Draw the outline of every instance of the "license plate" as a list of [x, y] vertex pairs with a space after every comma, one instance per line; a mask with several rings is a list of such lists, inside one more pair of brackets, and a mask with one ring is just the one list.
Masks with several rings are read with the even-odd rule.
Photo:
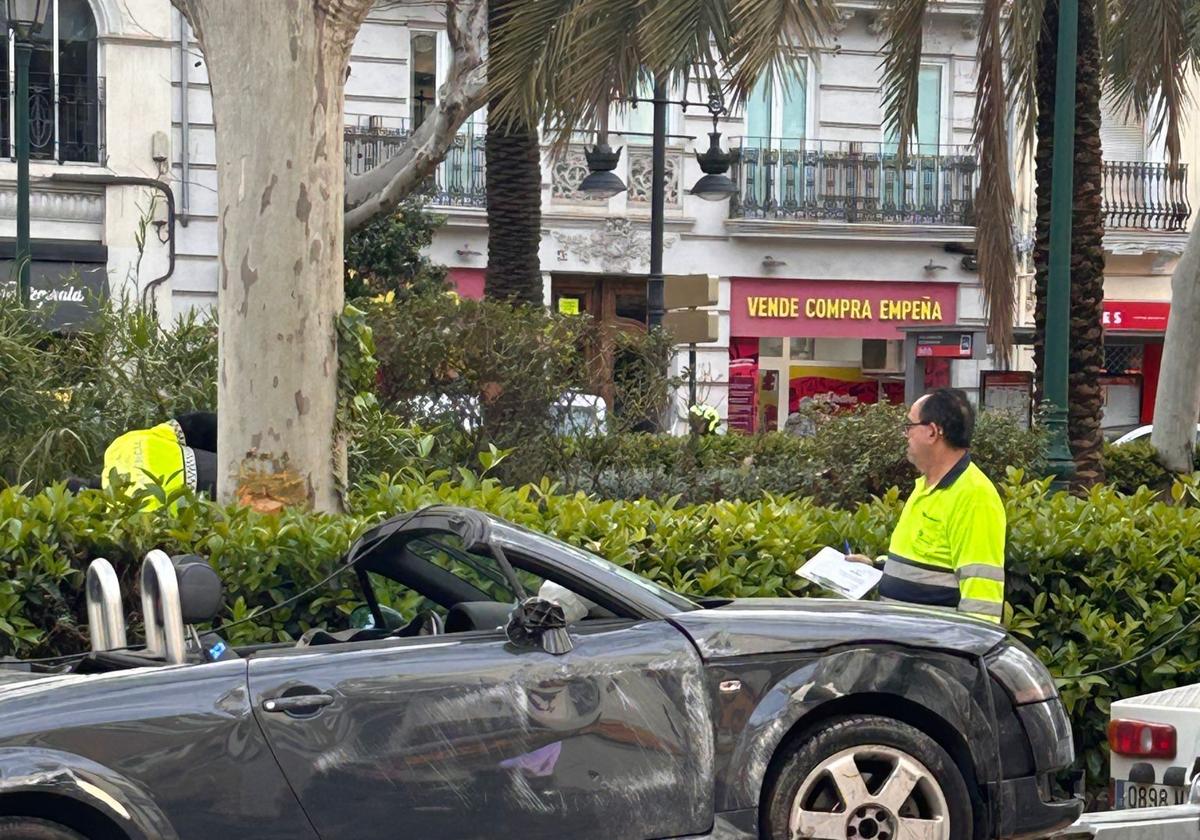
[[1179, 805], [1185, 803], [1187, 788], [1179, 786], [1134, 783], [1117, 780], [1116, 785], [1116, 808], [1141, 808]]

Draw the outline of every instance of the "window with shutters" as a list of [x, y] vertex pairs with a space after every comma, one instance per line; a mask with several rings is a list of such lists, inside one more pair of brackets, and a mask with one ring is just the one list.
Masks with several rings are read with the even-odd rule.
[[1144, 161], [1146, 157], [1145, 126], [1133, 112], [1117, 106], [1106, 96], [1101, 105], [1101, 140], [1104, 159], [1114, 161]]
[[[918, 155], [937, 155], [942, 133], [943, 69], [941, 65], [933, 64], [924, 64], [920, 67], [918, 82], [918, 114], [911, 141]], [[884, 147], [890, 154], [897, 150], [897, 134], [888, 128]]]
[[758, 80], [746, 103], [746, 136], [753, 138], [773, 138], [783, 141], [783, 148], [803, 148], [807, 130], [807, 61], [798, 61], [794, 64], [785, 64], [774, 73], [766, 73]]

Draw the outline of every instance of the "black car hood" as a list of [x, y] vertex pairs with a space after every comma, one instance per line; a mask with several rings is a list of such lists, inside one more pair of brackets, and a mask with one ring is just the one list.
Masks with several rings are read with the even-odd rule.
[[945, 610], [904, 605], [807, 598], [786, 599], [738, 599], [719, 607], [676, 614], [670, 619], [691, 637], [706, 660], [746, 655], [817, 650], [857, 643], [885, 643], [982, 655], [1003, 641], [1007, 635], [1002, 627]]

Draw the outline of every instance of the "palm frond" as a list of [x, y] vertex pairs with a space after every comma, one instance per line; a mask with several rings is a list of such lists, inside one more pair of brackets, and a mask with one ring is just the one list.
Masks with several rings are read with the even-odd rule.
[[1036, 123], [1037, 103], [1036, 86], [1039, 46], [1044, 27], [1045, 12], [1047, 0], [1013, 0], [1004, 24], [1004, 40], [1009, 73], [1007, 88], [1007, 96], [1015, 122], [1021, 132], [1021, 145], [1022, 161], [1033, 151], [1036, 139]]
[[640, 85], [658, 73], [680, 87], [694, 80], [720, 85], [731, 106], [742, 101], [762, 73], [820, 48], [837, 13], [833, 0], [505, 0], [511, 10], [489, 50], [489, 81], [498, 118], [517, 113], [546, 124], [561, 143], [577, 128], [594, 126], [613, 100], [636, 96]]
[[929, 0], [885, 0], [881, 11], [886, 40], [881, 68], [881, 84], [885, 123], [889, 131], [896, 137], [901, 156], [907, 151], [909, 139], [915, 129], [918, 113], [919, 79], [923, 50], [923, 33]]
[[980, 180], [976, 198], [978, 263], [987, 314], [989, 340], [995, 347], [1002, 366], [1007, 363], [1012, 345], [1012, 332], [1015, 313], [1015, 259], [1011, 239], [1014, 200], [1008, 153], [1006, 84], [1004, 74], [1004, 45], [1001, 1], [991, 0], [985, 4], [979, 38], [975, 116], [975, 139], [980, 161]]
[[1189, 0], [1110, 0], [1108, 4], [1109, 19], [1105, 37], [1106, 59], [1110, 93], [1117, 108], [1132, 112], [1140, 119], [1152, 119], [1152, 132], [1164, 139], [1169, 162], [1176, 166], [1180, 161], [1182, 124], [1192, 97], [1186, 80], [1200, 67], [1200, 11]]

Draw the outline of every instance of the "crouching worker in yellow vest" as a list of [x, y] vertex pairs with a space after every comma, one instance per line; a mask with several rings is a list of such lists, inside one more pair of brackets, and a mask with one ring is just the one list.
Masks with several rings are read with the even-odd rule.
[[[217, 416], [210, 411], [185, 414], [151, 428], [129, 431], [114, 440], [105, 451], [101, 484], [106, 489], [111, 486], [114, 474], [122, 477], [134, 491], [158, 483], [168, 492], [184, 486], [200, 494], [215, 498], [217, 429]], [[159, 506], [158, 499], [150, 498], [145, 505], [148, 510]]]
[[[1004, 563], [1006, 516], [999, 494], [987, 476], [972, 462], [968, 451], [974, 427], [975, 412], [962, 390], [940, 389], [918, 399], [910, 408], [905, 425], [908, 460], [921, 472], [893, 533], [886, 558], [882, 558], [884, 574], [879, 587], [880, 600], [944, 607], [997, 623], [1002, 620], [1005, 582]], [[848, 559], [871, 564], [871, 559], [853, 554]]]

